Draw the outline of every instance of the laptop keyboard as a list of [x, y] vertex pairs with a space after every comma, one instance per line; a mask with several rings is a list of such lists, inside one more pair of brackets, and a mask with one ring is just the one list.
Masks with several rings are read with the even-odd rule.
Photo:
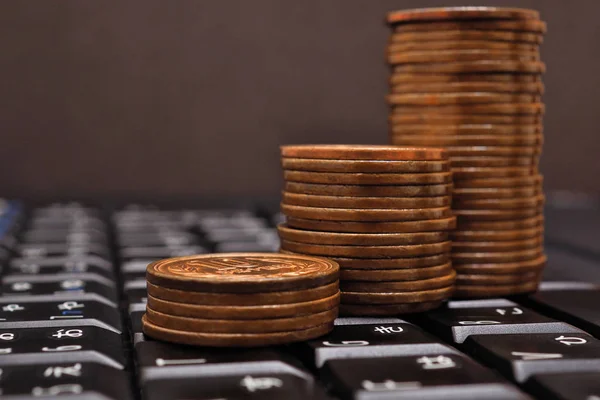
[[268, 399], [563, 399], [600, 400], [600, 286], [585, 282], [546, 282], [537, 294], [508, 299], [452, 301], [445, 308], [403, 318], [338, 318], [334, 331], [325, 337], [287, 346], [252, 349], [193, 348], [155, 341], [142, 335], [140, 320], [146, 304], [145, 267], [150, 261], [161, 258], [211, 252], [278, 251], [278, 240], [275, 225], [280, 216], [249, 210], [191, 210], [167, 211], [149, 207], [128, 207], [112, 213], [69, 203], [25, 210], [18, 202], [3, 202], [0, 208], [0, 260], [2, 264], [0, 307], [0, 394], [3, 399], [58, 398], [95, 399], [195, 399], [199, 400]]

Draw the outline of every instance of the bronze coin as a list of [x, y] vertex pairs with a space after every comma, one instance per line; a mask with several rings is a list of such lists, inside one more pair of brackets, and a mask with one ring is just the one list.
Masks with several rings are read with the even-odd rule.
[[394, 85], [390, 89], [392, 93], [437, 93], [442, 92], [453, 93], [476, 92], [515, 93], [531, 93], [540, 95], [544, 93], [544, 86], [541, 82], [527, 83], [480, 82], [460, 82], [440, 83], [434, 82], [432, 83], [402, 83]]
[[323, 172], [301, 171], [284, 170], [284, 180], [292, 182], [312, 183], [321, 184], [352, 185], [420, 185], [443, 184], [452, 183], [452, 176], [450, 172], [431, 173], [418, 173], [414, 174], [404, 173], [343, 173]]
[[458, 169], [460, 173], [460, 168], [489, 168], [522, 167], [526, 166], [529, 168], [536, 168], [539, 161], [536, 157], [453, 157], [451, 160], [452, 170]]
[[425, 51], [393, 52], [387, 54], [387, 63], [392, 65], [405, 64], [437, 63], [448, 62], [479, 61], [520, 61], [525, 62], [540, 61], [540, 56], [538, 52], [525, 52], [498, 50], [438, 50], [434, 51]]
[[414, 32], [392, 33], [389, 38], [390, 43], [397, 43], [418, 41], [422, 42], [435, 41], [477, 40], [509, 42], [516, 43], [526, 43], [540, 45], [543, 41], [543, 35], [538, 33], [504, 31], [498, 30], [490, 30], [486, 31], [480, 30], [456, 30], [445, 30], [425, 32]]
[[535, 10], [515, 8], [475, 7], [437, 7], [435, 8], [422, 8], [392, 11], [387, 14], [387, 23], [394, 24], [413, 22], [442, 21], [453, 20], [476, 20], [480, 19], [485, 20], [494, 20], [498, 19], [539, 20], [539, 12]]
[[354, 209], [332, 208], [309, 207], [281, 204], [281, 210], [284, 215], [290, 217], [317, 220], [340, 221], [366, 222], [393, 221], [409, 221], [435, 219], [439, 219], [452, 216], [452, 210], [448, 207], [421, 209]]
[[496, 125], [488, 123], [484, 124], [458, 124], [438, 125], [416, 124], [418, 125], [398, 124], [391, 125], [391, 133], [399, 135], [404, 135], [411, 137], [415, 135], [440, 136], [485, 136], [502, 135], [500, 136], [511, 135], [537, 135], [541, 133], [544, 128], [539, 124], [533, 124], [529, 125], [519, 124], [510, 124]]
[[249, 293], [221, 293], [199, 292], [186, 291], [161, 287], [148, 282], [147, 287], [148, 295], [160, 299], [169, 301], [210, 306], [246, 306], [250, 304], [256, 306], [263, 306], [288, 304], [306, 302], [324, 299], [335, 295], [339, 290], [339, 285], [336, 280], [335, 282], [322, 286], [306, 289], [275, 292]]
[[533, 217], [504, 221], [484, 221], [462, 220], [457, 229], [461, 231], [477, 231], [481, 230], [486, 231], [495, 230], [493, 231], [511, 230], [535, 228], [541, 226], [544, 220], [540, 212], [539, 215]]
[[420, 84], [443, 83], [454, 83], [477, 82], [521, 84], [528, 83], [541, 83], [542, 79], [540, 75], [532, 74], [517, 74], [495, 73], [464, 73], [458, 74], [436, 73], [429, 73], [425, 74], [419, 73], [393, 73], [390, 78], [390, 83], [395, 84]]
[[393, 146], [361, 145], [288, 145], [286, 146], [281, 146], [281, 157], [296, 158], [323, 159], [356, 160], [379, 160], [402, 161], [442, 161], [447, 160], [446, 151], [442, 149], [428, 148], [404, 148]]
[[282, 159], [282, 166], [286, 170], [325, 172], [364, 173], [426, 173], [449, 172], [449, 161], [390, 161], [386, 160], [382, 161], [372, 160], [341, 160], [319, 159], [293, 158], [283, 158]]
[[399, 24], [394, 27], [394, 32], [398, 33], [407, 32], [417, 32], [443, 30], [497, 30], [520, 31], [545, 33], [547, 29], [546, 23], [537, 19], [526, 19], [524, 20], [473, 20], [424, 22], [407, 24]]
[[293, 193], [318, 195], [333, 196], [368, 197], [431, 197], [446, 196], [452, 194], [452, 184], [425, 185], [387, 186], [363, 185], [337, 185], [315, 184], [292, 182], [285, 182], [285, 191]]
[[364, 222], [332, 221], [314, 220], [298, 218], [287, 218], [287, 224], [291, 227], [301, 229], [335, 232], [364, 233], [392, 233], [415, 232], [425, 232], [451, 230], [456, 227], [456, 218], [454, 217], [432, 220], [411, 221], [403, 222]]
[[[335, 257], [330, 258], [340, 264], [340, 275], [343, 271], [356, 270], [355, 274], [359, 272], [358, 270], [370, 270], [375, 271], [386, 270], [390, 270], [390, 276], [400, 276], [399, 269], [407, 269], [406, 277], [417, 276], [422, 273], [423, 278], [431, 276], [438, 276], [446, 271], [446, 269], [451, 268], [450, 261], [450, 253], [442, 253], [440, 254], [418, 257], [400, 258], [366, 259]], [[292, 252], [280, 248], [280, 252], [287, 254], [295, 254]], [[402, 280], [400, 278], [391, 280]], [[371, 280], [366, 278], [362, 280]], [[411, 280], [407, 277], [406, 280]]]
[[484, 298], [506, 296], [535, 292], [539, 285], [539, 280], [536, 280], [524, 283], [508, 285], [456, 285], [456, 289], [453, 295], [453, 298]]
[[541, 184], [543, 177], [540, 173], [535, 175], [525, 177], [503, 178], [476, 179], [460, 181], [460, 189], [467, 188], [505, 188], [528, 187]]
[[488, 285], [492, 286], [501, 285], [510, 285], [526, 283], [539, 279], [540, 272], [529, 272], [531, 273], [513, 274], [499, 274], [491, 275], [479, 274], [465, 275], [461, 274], [457, 277], [456, 282], [457, 284], [462, 286], [477, 285]]
[[[458, 230], [450, 233], [453, 243], [464, 242], [470, 242], [475, 240], [492, 241], [509, 241], [526, 239], [543, 235], [544, 230], [543, 227], [543, 223], [538, 227], [525, 229], [498, 231], [466, 231]], [[340, 274], [342, 273], [340, 269]]]
[[466, 221], [499, 221], [512, 220], [520, 218], [527, 218], [536, 216], [543, 212], [543, 207], [539, 206], [540, 207], [518, 209], [498, 210], [481, 210], [461, 209], [455, 208], [454, 212], [458, 219], [459, 225]]
[[332, 331], [334, 326], [333, 321], [322, 325], [301, 330], [260, 334], [239, 334], [241, 333], [227, 334], [205, 333], [176, 330], [156, 325], [148, 321], [147, 317], [145, 314], [142, 318], [142, 327], [144, 334], [156, 339], [168, 342], [190, 345], [200, 346], [221, 347], [251, 347], [266, 346], [299, 342], [316, 338], [324, 335]]
[[472, 104], [517, 102], [516, 103], [536, 102], [540, 100], [540, 96], [526, 93], [504, 93], [482, 92], [460, 92], [456, 93], [409, 93], [388, 95], [387, 98], [388, 103], [394, 105], [424, 105], [428, 106], [449, 105]]
[[196, 291], [219, 292], [268, 292], [316, 287], [335, 282], [339, 276], [339, 268], [338, 264], [328, 259], [295, 255], [286, 255], [275, 253], [217, 253], [213, 254], [189, 256], [159, 260], [148, 265], [146, 273], [146, 280], [154, 285], [171, 288]]
[[161, 299], [148, 295], [148, 306], [152, 309], [161, 313], [176, 316], [207, 319], [221, 319], [248, 320], [289, 317], [308, 315], [327, 311], [336, 307], [339, 305], [340, 295], [338, 293], [332, 296], [318, 300], [287, 304], [271, 305], [222, 306], [189, 304], [181, 302], [174, 302]]
[[454, 252], [452, 254], [452, 259], [453, 265], [463, 264], [484, 263], [500, 263], [504, 262], [508, 263], [512, 262], [533, 260], [539, 257], [543, 254], [543, 248], [540, 246], [536, 248], [515, 251], [497, 252], [466, 252], [462, 253]]
[[438, 116], [445, 115], [484, 114], [511, 114], [540, 115], [544, 113], [545, 107], [543, 103], [493, 103], [489, 104], [477, 104], [455, 105], [425, 106], [411, 106], [393, 107], [391, 112], [396, 115], [400, 115], [413, 114], [411, 115], [422, 114], [428, 115], [437, 114]]
[[438, 300], [438, 301], [415, 303], [364, 305], [346, 304], [340, 305], [339, 312], [340, 316], [363, 316], [367, 317], [380, 316], [394, 316], [402, 314], [420, 313], [438, 308], [443, 304], [444, 300]]
[[[544, 63], [539, 61], [501, 60], [483, 60], [481, 61], [464, 61], [448, 62], [394, 65], [393, 69], [393, 73], [423, 73], [427, 74], [432, 73], [485, 73], [492, 72], [515, 73], [521, 73], [542, 74], [546, 71], [546, 67]], [[533, 101], [525, 97], [521, 102]]]
[[539, 196], [542, 192], [542, 188], [541, 184], [535, 184], [535, 185], [511, 188], [458, 188], [454, 190], [453, 197], [453, 203], [457, 203], [479, 199], [506, 199], [527, 198]]
[[544, 204], [545, 200], [544, 195], [538, 195], [538, 196], [526, 198], [517, 198], [485, 199], [477, 199], [473, 200], [463, 199], [454, 199], [453, 204], [455, 209], [485, 209], [506, 210], [528, 208], [535, 208]]
[[454, 146], [540, 146], [543, 142], [543, 135], [483, 135], [479, 136], [475, 135], [459, 135], [455, 136], [447, 135], [411, 135], [393, 134], [391, 137], [391, 143], [395, 145]]
[[454, 291], [454, 286], [448, 286], [450, 287], [429, 290], [409, 292], [378, 292], [374, 293], [360, 292], [342, 292], [341, 297], [342, 304], [382, 304], [405, 303], [413, 303], [428, 302], [446, 299], [450, 297]]
[[413, 126], [419, 124], [431, 126], [442, 126], [459, 125], [474, 124], [478, 125], [485, 124], [533, 125], [539, 125], [542, 121], [542, 116], [534, 115], [479, 115], [461, 114], [447, 115], [431, 113], [419, 113], [417, 114], [403, 113], [405, 114], [394, 113], [390, 114], [388, 119], [392, 126], [398, 126], [402, 125]]
[[416, 51], [438, 51], [461, 50], [485, 50], [508, 51], [538, 53], [541, 47], [537, 44], [503, 41], [473, 40], [459, 40], [420, 41], [416, 40], [412, 41], [392, 42], [387, 46], [387, 53], [392, 53]]
[[341, 269], [341, 279], [345, 282], [353, 281], [368, 282], [404, 281], [412, 281], [430, 279], [451, 274], [453, 270], [450, 262], [439, 266], [398, 269]]
[[225, 333], [232, 334], [237, 333], [242, 334], [249, 333], [254, 334], [293, 331], [311, 328], [332, 322], [337, 316], [338, 312], [338, 308], [336, 307], [324, 312], [295, 317], [262, 319], [244, 320], [218, 319], [205, 319], [176, 316], [160, 313], [147, 306], [145, 315], [148, 321], [158, 326], [168, 327], [169, 329], [192, 332], [209, 333]]
[[451, 273], [444, 276], [440, 276], [428, 279], [409, 281], [387, 281], [373, 282], [351, 281], [345, 281], [340, 283], [340, 289], [345, 292], [396, 292], [400, 291], [405, 292], [410, 292], [443, 288], [453, 285], [456, 278], [456, 272], [451, 271]]
[[452, 242], [452, 251], [461, 253], [466, 252], [496, 252], [515, 251], [523, 249], [527, 249], [536, 248], [542, 246], [544, 241], [542, 235], [538, 235], [537, 237], [508, 241], [493, 241], [489, 242], [483, 241], [459, 242]]
[[429, 232], [407, 233], [387, 233], [373, 234], [325, 232], [306, 230], [300, 230], [291, 228], [284, 224], [281, 224], [277, 227], [280, 239], [303, 243], [331, 245], [368, 246], [384, 246], [407, 245], [414, 245], [447, 241], [449, 236], [449, 232]]
[[482, 274], [497, 274], [501, 275], [508, 274], [517, 274], [533, 272], [538, 272], [543, 269], [546, 263], [547, 259], [545, 255], [542, 255], [532, 260], [515, 262], [501, 263], [464, 264], [458, 264], [454, 266], [459, 275]]
[[455, 155], [460, 157], [469, 156], [473, 156], [477, 157], [488, 156], [514, 157], [535, 156], [541, 154], [541, 145], [535, 146], [487, 146], [484, 145], [480, 146], [448, 146], [447, 149], [452, 159]]
[[285, 240], [281, 240], [281, 249], [288, 250], [300, 254], [309, 254], [336, 257], [367, 258], [380, 258], [407, 257], [429, 255], [439, 254], [451, 251], [451, 241], [416, 245], [390, 246], [353, 246], [331, 245], [319, 245], [296, 242]]
[[296, 193], [283, 192], [282, 201], [287, 204], [301, 206], [333, 208], [385, 209], [396, 208], [404, 209], [413, 208], [433, 208], [446, 207], [451, 204], [451, 196], [425, 197], [358, 197], [307, 195]]
[[452, 173], [454, 181], [465, 180], [495, 178], [509, 178], [530, 176], [539, 174], [537, 167], [528, 166], [526, 167], [482, 167], [484, 168], [478, 167], [462, 168], [458, 167], [453, 169]]

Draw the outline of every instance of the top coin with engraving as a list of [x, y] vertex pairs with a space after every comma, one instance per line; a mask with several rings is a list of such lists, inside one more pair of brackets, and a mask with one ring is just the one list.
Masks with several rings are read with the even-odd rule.
[[218, 253], [214, 254], [201, 255], [173, 258], [156, 261], [148, 265], [146, 275], [147, 281], [155, 285], [171, 288], [199, 292], [222, 292], [245, 293], [270, 292], [311, 288], [328, 284], [337, 280], [339, 275], [339, 266], [336, 262], [323, 258], [318, 257], [272, 253]]
[[529, 9], [511, 8], [481, 7], [441, 7], [439, 8], [425, 8], [401, 10], [389, 12], [387, 16], [387, 23], [392, 24], [407, 22], [430, 21], [437, 21], [470, 19], [539, 19], [540, 16], [538, 11]]
[[324, 159], [349, 160], [378, 160], [401, 161], [434, 161], [447, 160], [447, 151], [441, 148], [407, 147], [376, 145], [286, 145], [281, 147], [281, 153], [282, 157], [297, 158]]

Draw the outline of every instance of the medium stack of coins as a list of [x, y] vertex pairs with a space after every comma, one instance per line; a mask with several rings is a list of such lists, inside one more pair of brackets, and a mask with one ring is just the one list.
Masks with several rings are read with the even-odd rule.
[[546, 67], [540, 60], [539, 47], [547, 27], [535, 10], [468, 7], [408, 10], [389, 13], [387, 20], [393, 30], [388, 48], [387, 59], [393, 71], [390, 80], [391, 92], [387, 99], [390, 105], [391, 143], [400, 146], [411, 145], [445, 147], [449, 153], [454, 180], [453, 209], [457, 217], [458, 228], [453, 234], [453, 266], [458, 272], [455, 297], [475, 297], [498, 296], [528, 292], [536, 289], [546, 260], [543, 251], [543, 205], [542, 178], [537, 169], [542, 143], [542, 115], [545, 108], [540, 99], [543, 91], [541, 76]]
[[282, 146], [282, 162], [284, 170], [285, 186], [281, 208], [287, 222], [278, 226], [282, 252], [324, 256], [332, 259], [340, 265], [340, 288], [342, 293], [340, 311], [341, 315], [387, 315], [425, 311], [436, 307], [452, 295], [455, 274], [450, 262], [451, 245], [448, 232], [455, 227], [456, 220], [450, 208], [452, 185], [450, 167], [445, 150], [440, 149], [404, 148], [385, 146], [335, 145]]
[[222, 253], [160, 260], [149, 265], [147, 269], [148, 304], [142, 320], [144, 334], [157, 339], [177, 343], [202, 346], [247, 347], [280, 344], [311, 339], [329, 333], [337, 316], [340, 297], [339, 290], [339, 265], [324, 258], [266, 253]]

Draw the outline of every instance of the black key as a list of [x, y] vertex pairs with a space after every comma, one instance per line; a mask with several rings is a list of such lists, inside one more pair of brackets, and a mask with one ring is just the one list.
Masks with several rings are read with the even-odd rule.
[[578, 327], [599, 338], [600, 338], [600, 310], [597, 305], [600, 304], [600, 288], [586, 290], [544, 290], [530, 296], [527, 301], [527, 304], [552, 317], [563, 320]]
[[343, 399], [377, 400], [408, 399], [438, 399], [442, 400], [489, 399], [504, 400], [529, 398], [503, 380], [493, 372], [458, 354], [434, 354], [419, 356], [329, 360], [322, 369], [322, 378], [332, 386], [334, 392]]
[[146, 311], [138, 310], [137, 311], [133, 311], [129, 313], [130, 319], [130, 323], [131, 341], [135, 344], [143, 342], [146, 340], [142, 332], [142, 317]]
[[570, 332], [580, 332], [580, 330], [568, 324], [551, 319], [504, 299], [495, 299], [493, 300], [463, 301], [452, 301], [445, 307], [423, 314], [420, 320], [427, 329], [449, 341], [462, 344], [469, 335], [481, 335], [523, 333]]
[[[298, 356], [312, 367], [320, 368], [328, 359], [346, 358], [383, 357], [405, 355], [413, 355], [433, 353], [450, 353], [456, 351], [449, 347], [441, 344], [438, 340], [427, 334], [417, 327], [402, 320], [393, 318], [394, 319], [381, 319], [379, 323], [354, 324], [360, 323], [360, 319], [339, 319], [333, 331], [329, 335], [295, 345], [293, 347]], [[349, 322], [351, 323], [346, 325], [338, 325]]]
[[84, 228], [73, 229], [71, 228], [61, 230], [49, 229], [43, 229], [29, 230], [23, 233], [21, 237], [23, 242], [36, 243], [102, 243], [106, 243], [106, 232], [102, 229], [95, 227]]
[[113, 266], [109, 261], [95, 256], [87, 256], [85, 257], [56, 257], [34, 260], [19, 258], [11, 260], [9, 266], [8, 274], [47, 274], [72, 273], [83, 273], [87, 272], [101, 275], [110, 279], [114, 279]]
[[185, 232], [176, 232], [167, 234], [155, 233], [138, 233], [132, 234], [124, 233], [120, 234], [118, 242], [121, 247], [152, 246], [187, 246], [197, 244], [198, 242], [197, 238], [192, 234]]
[[279, 243], [262, 243], [251, 241], [236, 241], [234, 242], [223, 242], [215, 244], [215, 251], [227, 253], [228, 252], [276, 252], [279, 248]]
[[121, 272], [125, 281], [136, 280], [145, 280], [145, 275], [146, 269], [149, 263], [153, 261], [152, 259], [128, 261], [122, 263]]
[[55, 244], [48, 244], [26, 243], [17, 247], [17, 254], [21, 257], [27, 259], [37, 259], [51, 257], [76, 257], [95, 256], [107, 259], [110, 254], [109, 249], [104, 245], [96, 243], [79, 245]]
[[122, 248], [120, 251], [121, 258], [126, 261], [140, 259], [148, 259], [153, 260], [172, 257], [187, 256], [187, 255], [202, 254], [207, 252], [206, 248], [199, 246], [187, 246], [183, 247], [132, 247]]
[[525, 386], [527, 390], [538, 398], [546, 400], [596, 400], [600, 399], [600, 373], [596, 372], [582, 373], [562, 373], [536, 375], [530, 378]]
[[[145, 281], [136, 280], [138, 281], [133, 281], [125, 283], [125, 295], [129, 304], [136, 303], [147, 303], [147, 291], [145, 285]], [[144, 285], [142, 287], [141, 284], [143, 281]], [[137, 285], [138, 282], [141, 285]]]
[[84, 294], [61, 299], [51, 296], [17, 296], [0, 298], [0, 329], [85, 326], [94, 326], [120, 333], [121, 329], [121, 320], [119, 312], [111, 303], [94, 294]]
[[91, 326], [73, 326], [62, 328], [36, 328], [14, 329], [0, 329], [0, 365], [12, 365], [67, 362], [94, 362], [104, 364], [114, 368], [123, 369], [126, 363], [120, 335], [103, 329]]
[[42, 363], [38, 365], [9, 365], [0, 367], [0, 395], [7, 399], [11, 399], [15, 396], [19, 399], [42, 398], [71, 398], [129, 400], [133, 398], [127, 373], [100, 364], [84, 362], [63, 362], [54, 363]]
[[517, 382], [525, 382], [532, 374], [560, 372], [591, 371], [600, 371], [600, 341], [584, 333], [546, 333], [475, 336], [471, 336], [465, 343], [465, 349], [471, 353], [475, 358], [486, 363]]
[[70, 296], [74, 294], [89, 293], [95, 293], [115, 303], [117, 302], [118, 296], [114, 282], [104, 277], [97, 274], [87, 273], [79, 273], [77, 274], [33, 275], [14, 275], [6, 276], [2, 281], [2, 293], [5, 295], [43, 295]]

